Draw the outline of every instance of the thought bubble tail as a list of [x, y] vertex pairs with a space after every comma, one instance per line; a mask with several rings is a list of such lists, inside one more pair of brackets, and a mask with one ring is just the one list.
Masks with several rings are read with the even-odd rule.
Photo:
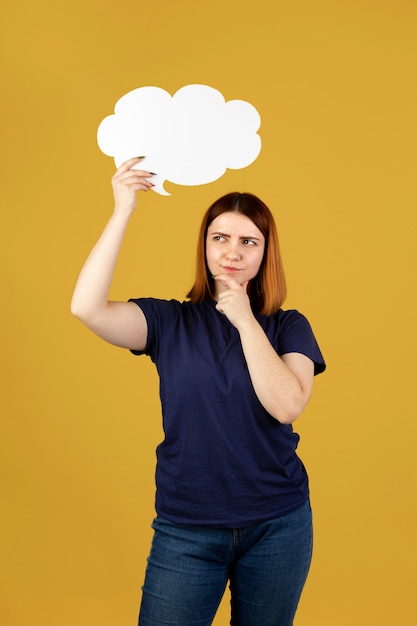
[[151, 173], [156, 171], [158, 173], [154, 174], [150, 180], [154, 185], [151, 189], [157, 193], [164, 196], [170, 196], [171, 194], [167, 192], [164, 188], [164, 184], [166, 179], [162, 174], [157, 175], [161, 170], [161, 163], [156, 162], [150, 158], [148, 158], [145, 156], [140, 162], [134, 165], [132, 169], [141, 170], [143, 169]]
[[166, 196], [170, 196], [171, 194], [166, 191], [163, 186], [165, 181], [160, 182], [160, 181], [155, 180], [153, 181], [155, 185], [152, 189], [152, 190], [161, 195]]

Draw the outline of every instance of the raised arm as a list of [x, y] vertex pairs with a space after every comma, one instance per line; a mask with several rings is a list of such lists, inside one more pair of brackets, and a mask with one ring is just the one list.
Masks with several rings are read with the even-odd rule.
[[110, 343], [121, 347], [140, 350], [146, 346], [147, 332], [146, 320], [140, 309], [134, 303], [109, 301], [108, 296], [116, 263], [127, 226], [136, 206], [136, 191], [148, 191], [152, 186], [150, 172], [131, 169], [140, 162], [140, 158], [133, 158], [121, 165], [112, 178], [112, 183], [115, 202], [114, 210], [102, 234], [87, 259], [77, 280], [71, 303], [71, 312], [90, 329], [99, 336]]

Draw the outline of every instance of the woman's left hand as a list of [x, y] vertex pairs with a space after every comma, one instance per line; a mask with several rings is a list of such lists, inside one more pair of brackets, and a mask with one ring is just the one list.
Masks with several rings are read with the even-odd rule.
[[244, 283], [240, 284], [232, 277], [225, 273], [214, 276], [214, 279], [226, 287], [226, 290], [221, 291], [216, 305], [216, 309], [225, 315], [233, 325], [237, 328], [247, 320], [253, 319], [253, 315], [247, 291], [248, 280]]

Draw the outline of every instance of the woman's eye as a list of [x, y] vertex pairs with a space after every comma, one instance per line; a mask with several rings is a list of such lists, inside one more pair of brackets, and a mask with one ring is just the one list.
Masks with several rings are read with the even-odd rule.
[[247, 239], [242, 242], [246, 245], [253, 246], [257, 245], [256, 244], [256, 242], [252, 240]]

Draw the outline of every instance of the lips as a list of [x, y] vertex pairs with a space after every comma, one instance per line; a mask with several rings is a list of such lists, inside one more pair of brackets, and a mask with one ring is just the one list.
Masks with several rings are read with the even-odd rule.
[[230, 273], [235, 273], [241, 271], [240, 268], [239, 268], [232, 266], [223, 266], [223, 270]]

